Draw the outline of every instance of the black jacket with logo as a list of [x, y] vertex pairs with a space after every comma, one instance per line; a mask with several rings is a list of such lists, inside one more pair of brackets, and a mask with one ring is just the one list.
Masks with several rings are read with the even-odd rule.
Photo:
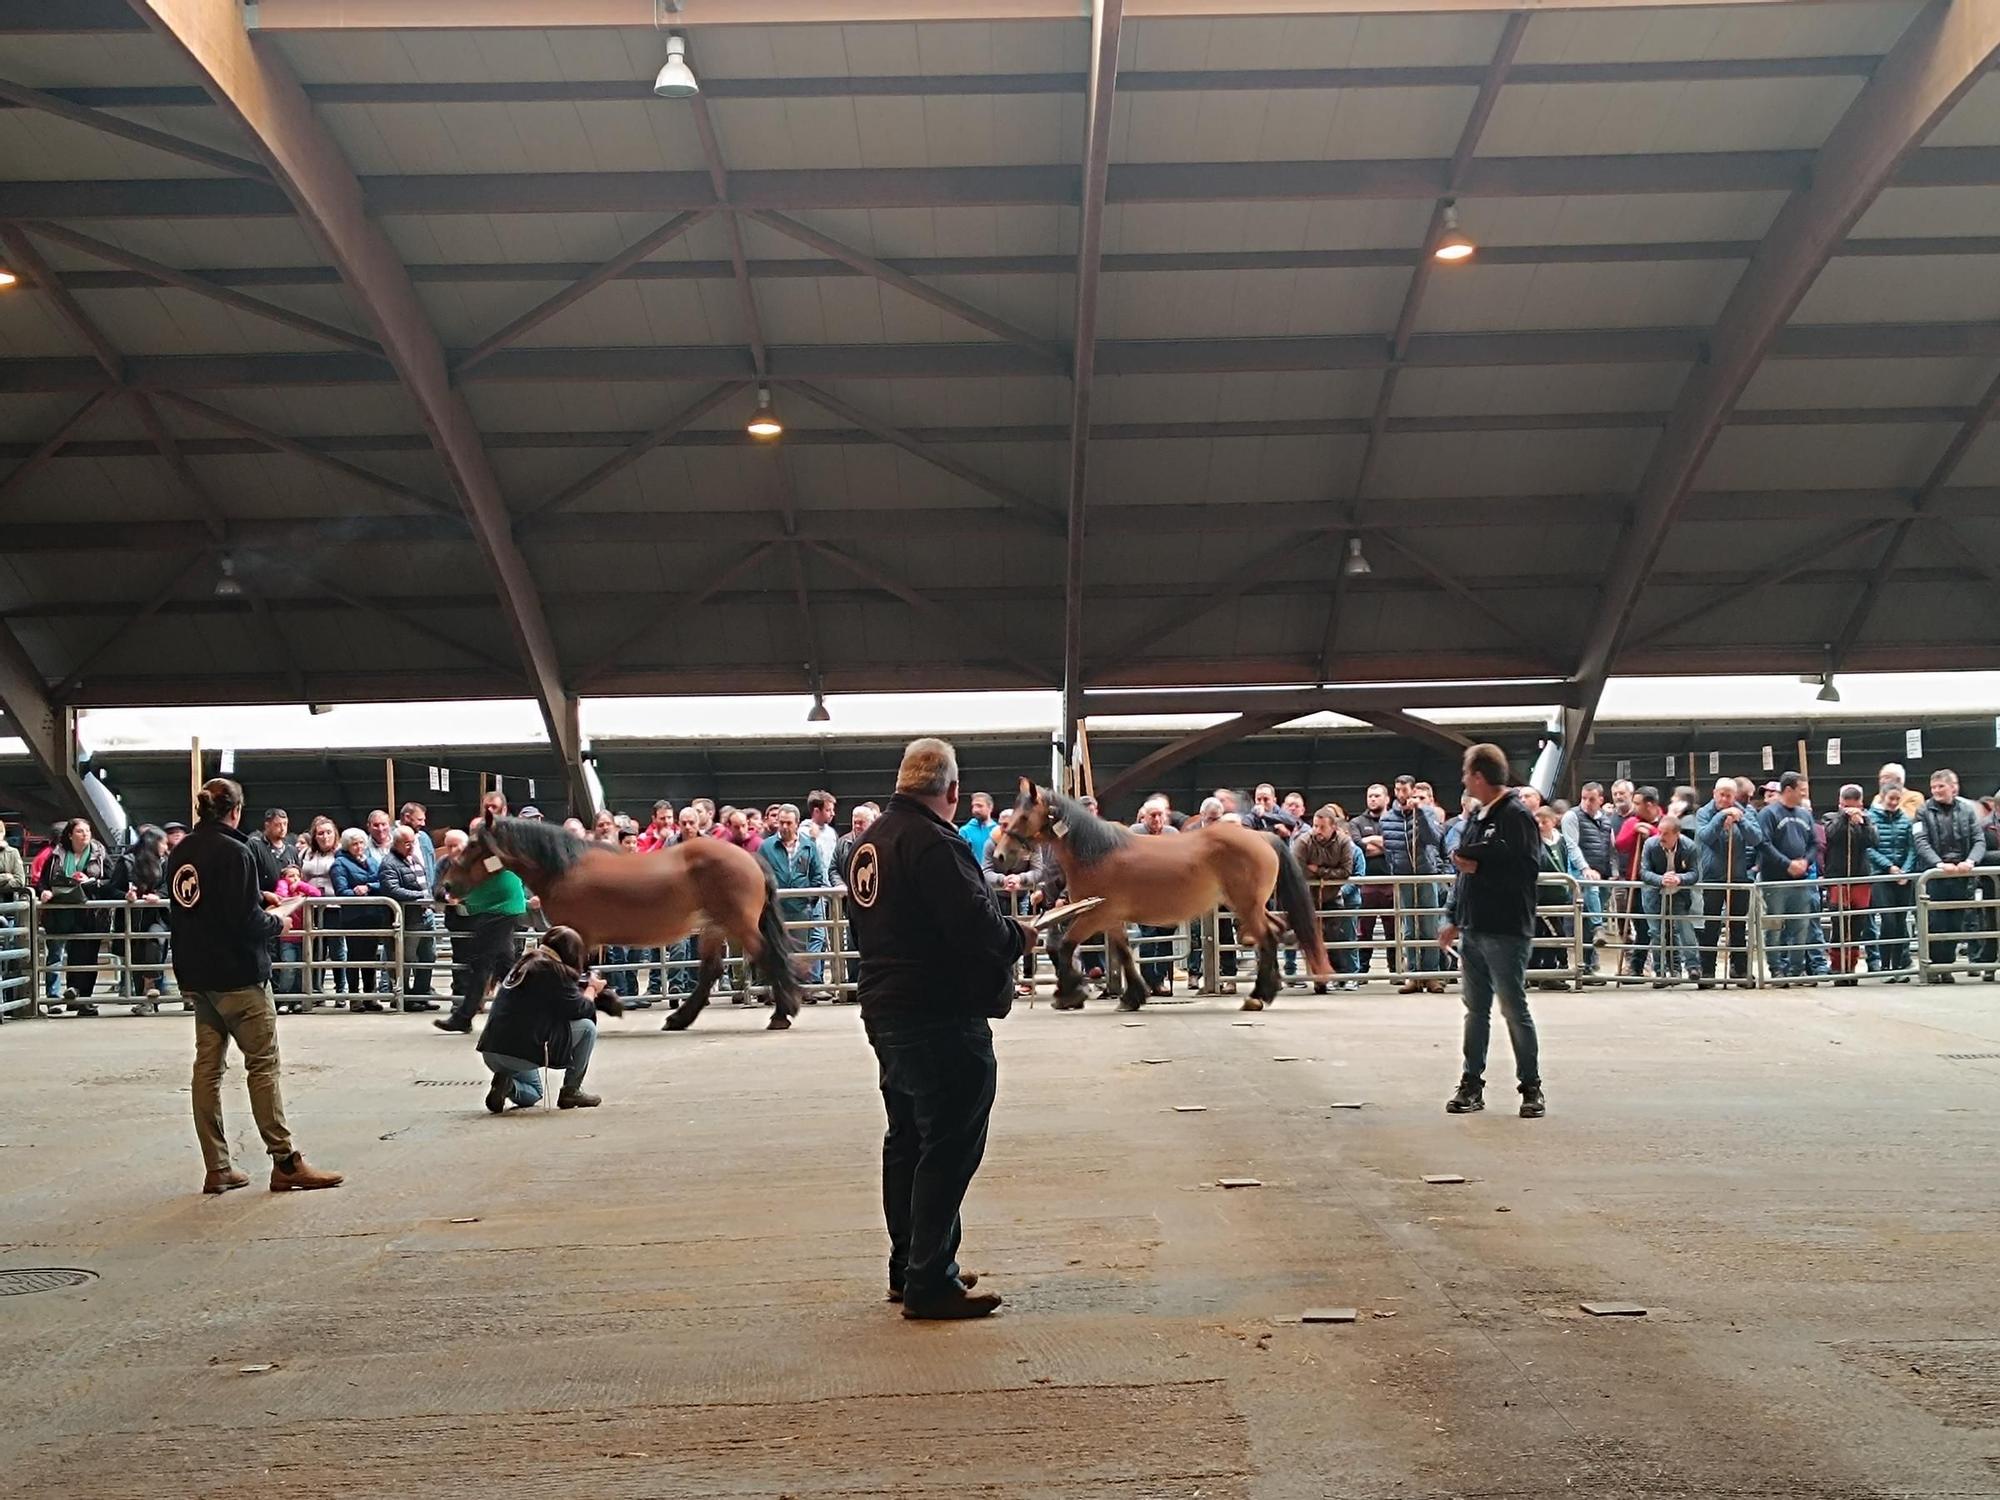
[[1537, 822], [1512, 790], [1507, 790], [1483, 815], [1470, 815], [1456, 853], [1475, 864], [1475, 869], [1461, 874], [1451, 890], [1449, 920], [1469, 932], [1525, 937], [1532, 936], [1541, 843]]
[[864, 1020], [1006, 1016], [1013, 1000], [1012, 968], [1023, 952], [1023, 933], [999, 912], [970, 846], [958, 831], [918, 801], [898, 793], [857, 844], [847, 872], [849, 921], [859, 955], [858, 994]]
[[257, 864], [246, 836], [218, 819], [203, 819], [169, 856], [165, 879], [174, 971], [183, 991], [214, 992], [241, 989], [269, 983], [272, 940], [281, 934], [285, 923], [263, 905]]

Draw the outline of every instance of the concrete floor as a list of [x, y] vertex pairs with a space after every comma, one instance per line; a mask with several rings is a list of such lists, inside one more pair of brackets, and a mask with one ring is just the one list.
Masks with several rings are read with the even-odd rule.
[[[658, 1010], [606, 1025], [593, 1080], [604, 1109], [486, 1116], [470, 1048], [408, 1017], [321, 1015], [284, 1022], [290, 1116], [311, 1158], [351, 1174], [336, 1193], [204, 1197], [185, 1105], [189, 1023], [179, 1015], [29, 1022], [0, 1029], [13, 1087], [0, 1120], [0, 1267], [79, 1266], [99, 1274], [88, 1286], [0, 1300], [0, 1496], [466, 1496], [1779, 1497], [2000, 1496], [2000, 987], [1540, 996], [1550, 1117], [1442, 1114], [1456, 1070], [1453, 997], [1296, 997], [1253, 1019], [1213, 1001], [1122, 1015], [1021, 1010], [1000, 1029], [1002, 1095], [991, 1153], [968, 1207], [967, 1258], [1009, 1301], [989, 1324], [908, 1326], [883, 1304], [872, 1064], [852, 1009], [809, 1011], [789, 1035], [725, 1004], [688, 1035], [661, 1036]], [[237, 1072], [224, 1096], [249, 1166], [259, 1165]], [[1580, 1300], [1642, 1302], [1645, 1319], [1586, 1318]], [[1300, 1312], [1355, 1305], [1355, 1326], [1300, 1326]], [[1261, 1177], [1262, 1188], [1218, 1189], [1222, 1175]]]

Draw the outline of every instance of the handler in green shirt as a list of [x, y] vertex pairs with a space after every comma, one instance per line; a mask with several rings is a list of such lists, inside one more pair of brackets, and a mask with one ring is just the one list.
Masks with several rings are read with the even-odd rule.
[[519, 934], [528, 909], [528, 891], [514, 872], [501, 868], [464, 894], [459, 906], [466, 925], [454, 938], [455, 975], [453, 1008], [448, 1016], [432, 1023], [442, 1031], [468, 1034], [490, 988], [509, 971], [521, 952]]

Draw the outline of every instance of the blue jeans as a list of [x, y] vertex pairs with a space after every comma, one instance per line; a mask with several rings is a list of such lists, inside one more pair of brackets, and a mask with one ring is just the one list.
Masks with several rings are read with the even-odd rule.
[[1697, 966], [1699, 953], [1696, 930], [1699, 897], [1691, 888], [1670, 892], [1649, 888], [1645, 892], [1652, 930], [1654, 974], [1657, 979], [1680, 977]]
[[[505, 1081], [511, 1084], [511, 1101], [519, 1107], [528, 1107], [539, 1103], [544, 1096], [540, 1080], [541, 1063], [493, 1052], [482, 1052], [481, 1056], [496, 1081]], [[565, 1094], [575, 1093], [581, 1089], [594, 1049], [597, 1031], [594, 1018], [580, 1018], [570, 1022], [570, 1054], [560, 1091]]]
[[1804, 885], [1774, 884], [1762, 890], [1766, 915], [1777, 919], [1778, 941], [1770, 956], [1771, 973], [1785, 977], [1805, 976], [1809, 971], [1808, 956], [1812, 928], [1810, 888]]
[[1403, 947], [1403, 972], [1406, 977], [1434, 973], [1443, 967], [1441, 954], [1436, 944], [1440, 916], [1435, 911], [1427, 910], [1411, 913], [1407, 908], [1434, 908], [1440, 905], [1440, 887], [1430, 884], [1416, 884], [1399, 887], [1405, 913], [1397, 918], [1398, 937]]
[[1470, 1082], [1483, 1082], [1490, 1038], [1491, 1008], [1497, 997], [1510, 1036], [1520, 1087], [1540, 1087], [1538, 1040], [1525, 992], [1525, 977], [1531, 942], [1530, 937], [1468, 931], [1461, 933], [1461, 983], [1465, 1016], [1463, 1034], [1463, 1077]]
[[1150, 989], [1163, 989], [1171, 984], [1173, 964], [1173, 950], [1177, 929], [1170, 926], [1152, 926], [1138, 923], [1135, 950], [1144, 983]]
[[913, 1303], [947, 1294], [957, 1283], [962, 1201], [982, 1160], [998, 1081], [989, 1021], [981, 1017], [909, 1018], [868, 1018], [868, 1037], [878, 1059], [879, 1083], [888, 1119], [883, 1148], [883, 1209], [891, 1245], [888, 1283]]

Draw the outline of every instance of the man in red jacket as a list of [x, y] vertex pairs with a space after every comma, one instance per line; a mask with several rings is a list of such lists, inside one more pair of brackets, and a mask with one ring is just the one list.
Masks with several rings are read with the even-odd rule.
[[[1613, 844], [1616, 855], [1616, 879], [1636, 883], [1641, 879], [1639, 859], [1646, 842], [1654, 836], [1663, 813], [1657, 788], [1646, 786], [1635, 789], [1632, 813], [1623, 820], [1613, 837]], [[1642, 971], [1652, 936], [1649, 923], [1643, 912], [1636, 888], [1627, 888], [1619, 893], [1621, 902], [1628, 912], [1631, 939], [1621, 962], [1621, 976], [1637, 977]]]

